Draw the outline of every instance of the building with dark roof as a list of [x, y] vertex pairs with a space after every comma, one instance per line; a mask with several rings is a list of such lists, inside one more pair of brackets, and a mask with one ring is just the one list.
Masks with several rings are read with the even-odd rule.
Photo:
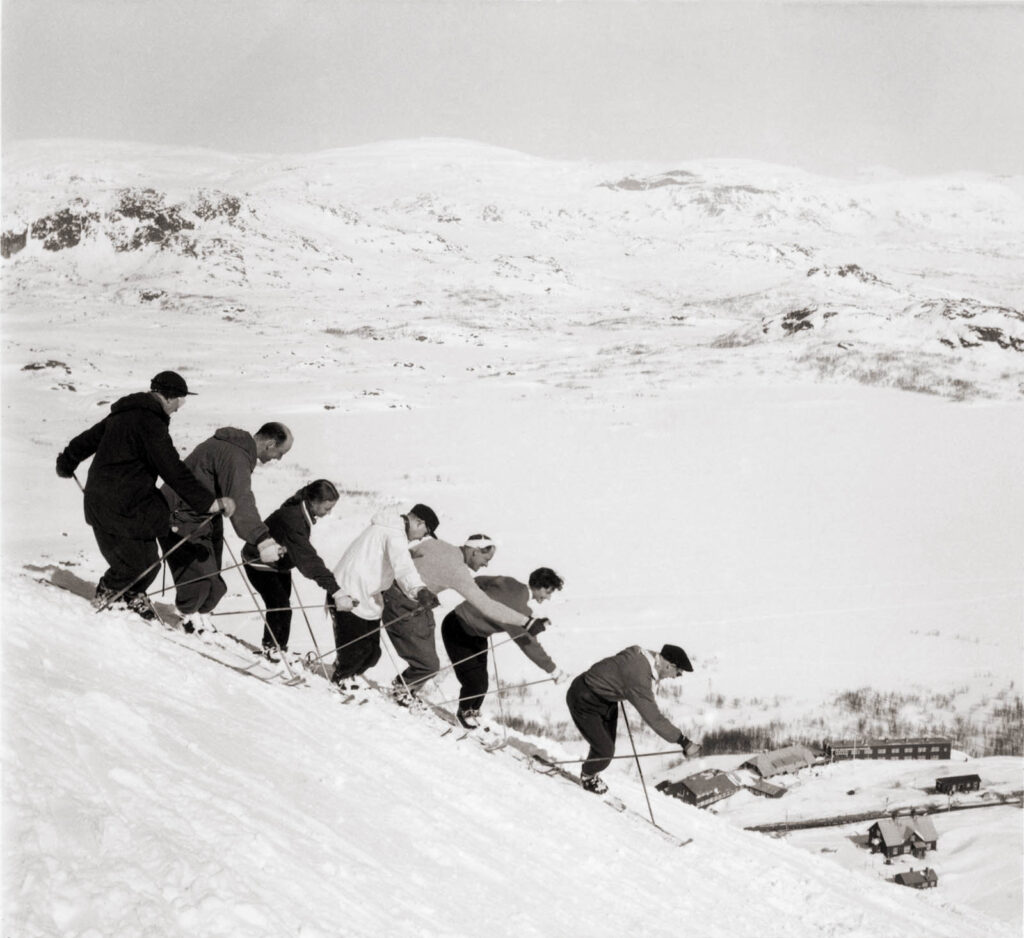
[[846, 740], [827, 743], [825, 747], [826, 755], [832, 761], [846, 759], [949, 759], [951, 754], [951, 740], [943, 738], [922, 737], [918, 738]]
[[980, 787], [980, 776], [976, 774], [969, 774], [971, 775], [949, 776], [936, 778], [935, 787], [937, 793], [944, 794], [950, 794], [958, 792], [977, 791]]
[[913, 888], [933, 888], [937, 886], [938, 882], [938, 878], [934, 869], [928, 868], [919, 871], [915, 870], [896, 874], [894, 878], [895, 883]]
[[716, 769], [708, 769], [674, 782], [665, 780], [657, 784], [656, 789], [666, 794], [679, 798], [689, 804], [703, 808], [731, 796], [740, 790], [740, 786], [729, 774]]

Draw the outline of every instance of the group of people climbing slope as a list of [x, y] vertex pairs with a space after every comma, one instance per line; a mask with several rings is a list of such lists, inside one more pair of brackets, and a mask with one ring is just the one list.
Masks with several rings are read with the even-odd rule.
[[[84, 490], [84, 514], [108, 567], [98, 582], [95, 603], [99, 609], [121, 604], [150, 620], [156, 613], [146, 593], [165, 562], [175, 583], [175, 604], [186, 632], [212, 630], [209, 615], [228, 591], [223, 577], [224, 521], [226, 517], [243, 544], [239, 566], [265, 605], [262, 653], [273, 660], [288, 653], [292, 611], [292, 570], [296, 570], [323, 589], [333, 623], [335, 661], [331, 681], [343, 688], [380, 661], [383, 631], [406, 666], [395, 678], [391, 689], [397, 701], [408, 706], [440, 673], [434, 612], [441, 592], [453, 589], [462, 599], [441, 621], [441, 639], [461, 688], [456, 718], [468, 729], [476, 729], [489, 687], [487, 658], [492, 634], [503, 632], [557, 685], [571, 677], [554, 663], [537, 638], [550, 623], [531, 609], [563, 588], [563, 579], [549, 566], [532, 570], [525, 583], [509, 576], [474, 576], [492, 562], [498, 545], [485, 534], [473, 534], [459, 546], [437, 538], [439, 516], [427, 505], [380, 510], [348, 547], [332, 570], [311, 543], [312, 528], [336, 506], [340, 493], [334, 483], [322, 478], [303, 486], [265, 519], [260, 516], [250, 483], [255, 466], [282, 459], [293, 446], [292, 432], [280, 422], [266, 422], [254, 433], [231, 427], [221, 428], [181, 460], [169, 435], [170, 418], [192, 393], [181, 375], [167, 370], [153, 377], [149, 391], [131, 394], [115, 402], [104, 419], [70, 441], [57, 458], [57, 475], [77, 479], [77, 466], [92, 456]], [[591, 747], [580, 778], [584, 788], [601, 793], [607, 788], [600, 775], [613, 756], [619, 707], [628, 700], [657, 734], [679, 745], [685, 757], [695, 756], [700, 748], [662, 714], [653, 696], [656, 683], [693, 670], [685, 651], [676, 645], [664, 645], [659, 653], [635, 645], [597, 663], [570, 682], [566, 699], [572, 720]]]

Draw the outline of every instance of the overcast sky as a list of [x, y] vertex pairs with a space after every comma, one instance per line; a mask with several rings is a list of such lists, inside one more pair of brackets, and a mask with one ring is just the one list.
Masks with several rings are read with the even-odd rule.
[[3, 0], [3, 143], [25, 138], [80, 137], [191, 145], [238, 152], [305, 152], [390, 139], [436, 136], [468, 138], [553, 158], [683, 160], [716, 157], [752, 158], [837, 173], [881, 165], [914, 174], [966, 169], [1003, 173], [1024, 172], [1024, 5], [654, 2], [435, 0]]

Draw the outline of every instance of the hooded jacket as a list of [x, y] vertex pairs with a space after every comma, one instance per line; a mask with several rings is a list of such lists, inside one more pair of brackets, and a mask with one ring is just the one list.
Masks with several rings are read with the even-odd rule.
[[374, 515], [369, 526], [347, 548], [333, 571], [340, 588], [359, 602], [352, 611], [354, 615], [367, 620], [380, 619], [383, 609], [381, 593], [396, 581], [407, 597], [412, 598], [425, 586], [410, 556], [408, 537], [402, 515], [396, 509], [385, 509]]
[[[257, 450], [254, 437], [246, 431], [230, 427], [217, 429], [212, 437], [200, 443], [184, 461], [197, 479], [219, 497], [228, 497], [234, 500], [236, 508], [230, 520], [237, 535], [247, 543], [258, 544], [269, 536], [269, 530], [259, 514], [251, 488], [251, 475], [257, 463]], [[202, 520], [166, 485], [162, 490], [170, 505], [173, 522], [187, 529], [196, 525]]]
[[[508, 633], [531, 661], [547, 673], [555, 672], [556, 666], [535, 637], [518, 625], [499, 624], [489, 619], [466, 600], [453, 610], [468, 634], [484, 637], [502, 631]], [[488, 597], [513, 610], [529, 617], [533, 615], [529, 605], [530, 591], [528, 586], [509, 576], [477, 576], [475, 582]]]
[[583, 681], [590, 690], [601, 698], [616, 702], [626, 699], [634, 706], [651, 729], [667, 741], [676, 742], [685, 738], [684, 734], [661, 713], [654, 698], [653, 685], [655, 678], [651, 655], [638, 646], [631, 646], [612, 656], [598, 661], [582, 675]]
[[162, 479], [180, 502], [189, 506], [198, 514], [206, 512], [215, 500], [211, 490], [201, 483], [178, 455], [169, 433], [170, 418], [157, 398], [151, 392], [139, 392], [120, 399], [113, 404], [107, 417], [72, 440], [58, 458], [70, 472], [91, 455], [95, 457], [90, 466], [85, 487], [84, 509], [86, 521], [92, 526], [112, 534], [134, 539], [154, 539], [168, 533], [170, 513], [167, 502], [156, 486], [157, 476]]

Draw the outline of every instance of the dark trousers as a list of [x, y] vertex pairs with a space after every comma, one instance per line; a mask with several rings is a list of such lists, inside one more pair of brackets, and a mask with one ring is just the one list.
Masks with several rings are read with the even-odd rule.
[[290, 635], [291, 609], [281, 608], [290, 606], [292, 580], [290, 571], [263, 570], [246, 564], [243, 569], [252, 585], [262, 598], [267, 610], [276, 610], [265, 612], [265, 626], [262, 639], [262, 646], [272, 648], [278, 646], [283, 650], [287, 649]]
[[[219, 572], [222, 566], [223, 540], [223, 524], [219, 516], [198, 531], [193, 526], [190, 540], [174, 551], [167, 559], [175, 584], [184, 584], [176, 589], [175, 606], [183, 614], [212, 611], [227, 592], [227, 587]], [[160, 539], [165, 554], [184, 536], [190, 532], [183, 524], [178, 530]]]
[[441, 630], [442, 639], [447, 655], [452, 663], [454, 672], [460, 683], [460, 693], [459, 710], [479, 710], [489, 686], [488, 663], [488, 637], [468, 633], [460, 620], [453, 611], [444, 617]]
[[572, 720], [590, 746], [587, 761], [582, 764], [582, 773], [593, 776], [607, 768], [614, 753], [617, 728], [618, 703], [598, 696], [586, 685], [583, 675], [578, 675], [571, 683], [567, 692], [566, 699]]
[[100, 551], [109, 566], [100, 581], [100, 585], [117, 592], [131, 585], [147, 568], [153, 565], [152, 571], [132, 585], [132, 592], [146, 592], [159, 573], [157, 545], [155, 539], [143, 540], [116, 535], [94, 527], [93, 532]]
[[364, 619], [350, 612], [333, 610], [333, 626], [335, 645], [337, 652], [332, 681], [337, 682], [361, 674], [376, 664], [381, 656], [380, 633], [380, 621]]
[[408, 665], [395, 680], [395, 684], [403, 684], [412, 689], [432, 678], [440, 668], [435, 641], [435, 622], [433, 612], [427, 608], [416, 606], [414, 611], [402, 608], [396, 609], [385, 602], [382, 620], [386, 623], [411, 611], [409, 617], [387, 628], [388, 634], [395, 651]]

